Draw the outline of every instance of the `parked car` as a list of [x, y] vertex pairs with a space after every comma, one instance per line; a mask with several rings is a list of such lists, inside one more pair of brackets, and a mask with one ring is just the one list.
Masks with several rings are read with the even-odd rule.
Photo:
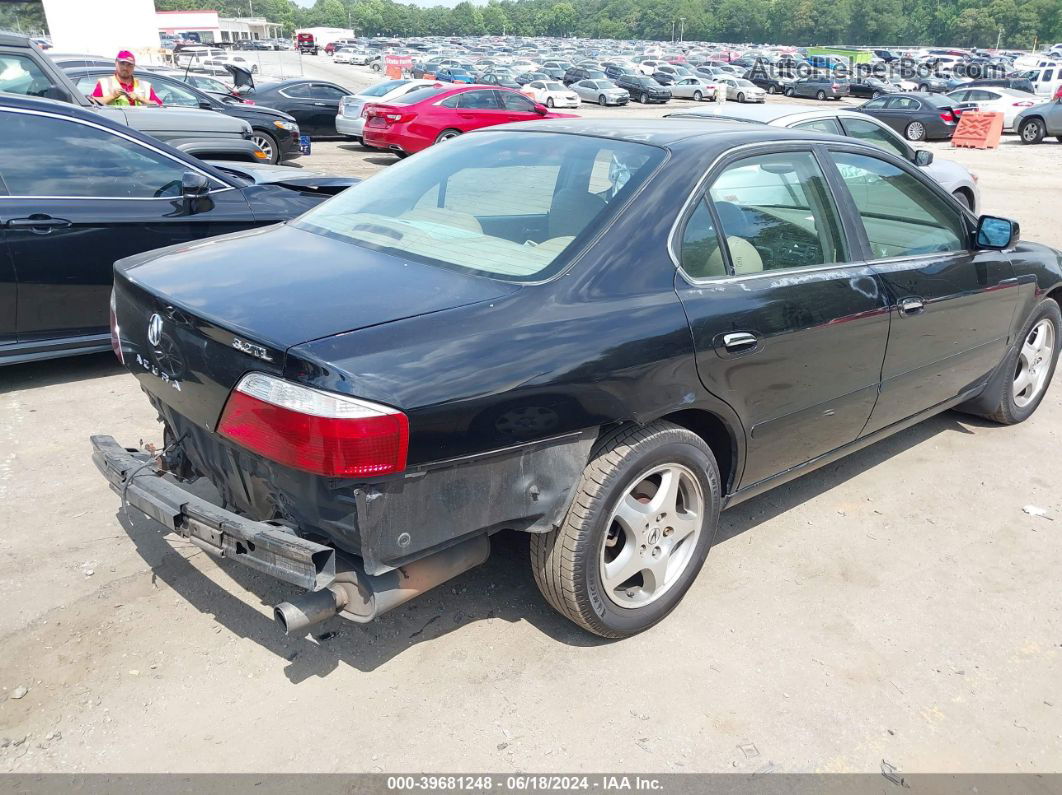
[[1029, 93], [1035, 93], [1035, 89], [1032, 83], [1028, 78], [1022, 77], [1005, 77], [1003, 78], [994, 78], [976, 79], [963, 84], [963, 88], [978, 88], [982, 87], [1001, 88], [1006, 88]]
[[930, 93], [910, 92], [873, 99], [855, 109], [876, 117], [911, 141], [919, 141], [935, 139], [951, 139], [958, 121], [954, 101], [948, 97]]
[[196, 156], [220, 159], [236, 159], [252, 161], [264, 159], [264, 153], [251, 141], [252, 130], [247, 122], [224, 115], [197, 109], [118, 106], [102, 106], [93, 102], [72, 83], [63, 70], [57, 68], [41, 50], [26, 37], [0, 32], [0, 93], [47, 98], [66, 102], [141, 131]]
[[258, 85], [242, 92], [241, 96], [253, 98], [256, 103], [266, 105], [288, 114], [296, 120], [303, 135], [314, 137], [324, 137], [340, 135], [335, 126], [335, 118], [338, 113], [340, 100], [353, 92], [337, 84], [325, 81], [298, 78], [280, 82]]
[[341, 99], [335, 121], [336, 130], [341, 134], [359, 141], [361, 140], [365, 120], [362, 114], [364, 107], [367, 103], [384, 103], [425, 86], [441, 86], [442, 84], [432, 80], [414, 79], [398, 79], [384, 81], [371, 86], [354, 95], [345, 96]]
[[364, 109], [365, 121], [362, 136], [364, 143], [370, 147], [392, 151], [400, 158], [473, 130], [511, 122], [538, 120], [544, 118], [576, 118], [568, 114], [556, 114], [516, 90], [478, 86], [427, 86], [384, 103], [367, 104]]
[[937, 182], [962, 205], [973, 212], [977, 212], [980, 206], [979, 191], [976, 177], [964, 166], [955, 161], [935, 157], [931, 151], [913, 149], [903, 137], [874, 117], [851, 110], [835, 107], [817, 109], [795, 104], [773, 103], [758, 105], [727, 104], [706, 109], [686, 109], [667, 114], [668, 119], [694, 119], [768, 124], [776, 127], [847, 136], [881, 147], [918, 167]]
[[573, 66], [566, 71], [562, 81], [566, 86], [582, 80], [602, 80], [607, 78], [604, 72], [597, 69], [593, 69], [577, 66]]
[[480, 84], [519, 90], [523, 87], [513, 79], [507, 72], [499, 73], [492, 72], [480, 76], [477, 82]]
[[[335, 614], [364, 622], [486, 560], [491, 533], [506, 529], [530, 533], [530, 565], [543, 596], [559, 613], [593, 634], [628, 637], [664, 620], [692, 585], [717, 533], [720, 511], [955, 406], [1006, 425], [1030, 418], [1047, 392], [1062, 335], [1060, 251], [1020, 240], [1016, 222], [963, 211], [937, 184], [899, 157], [855, 141], [762, 126], [610, 119], [517, 125], [480, 131], [385, 170], [290, 223], [182, 250], [164, 250], [124, 259], [115, 268], [115, 347], [163, 422], [164, 450], [132, 453], [111, 436], [93, 436], [93, 461], [127, 506], [180, 536], [301, 589], [273, 610], [280, 628], [298, 636]], [[186, 485], [200, 476], [213, 485], [220, 504], [209, 503]]]
[[617, 87], [627, 91], [630, 97], [634, 100], [644, 104], [655, 102], [662, 103], [668, 102], [672, 96], [670, 90], [661, 86], [651, 77], [644, 75], [628, 75], [624, 74], [613, 81]]
[[[775, 73], [770, 73], [761, 69], [751, 69], [744, 73], [744, 78], [771, 95], [785, 93], [786, 88], [791, 84], [794, 78], [788, 77]], [[713, 77], [705, 79], [712, 80], [717, 73], [699, 69], [697, 73], [702, 76], [709, 72]]]
[[718, 84], [703, 77], [695, 76], [693, 77], [681, 77], [669, 87], [673, 97], [677, 98], [692, 99], [696, 101], [715, 98], [718, 88]]
[[341, 63], [352, 64], [355, 51], [353, 48], [347, 47], [339, 47], [333, 54], [333, 62], [338, 64]]
[[924, 93], [947, 93], [964, 86], [971, 81], [967, 78], [944, 75], [917, 75], [918, 91]]
[[236, 66], [245, 69], [253, 74], [257, 74], [259, 70], [256, 59], [230, 54], [226, 54], [221, 56], [214, 56], [208, 57], [199, 62], [192, 64], [193, 69], [200, 66], [221, 67], [221, 74], [225, 74], [224, 66], [229, 65]]
[[[286, 220], [305, 211], [335, 191], [298, 182], [308, 177], [299, 169], [275, 167], [269, 176], [260, 172], [253, 183], [242, 181], [155, 139], [91, 111], [61, 102], [0, 94], [0, 134], [5, 135], [3, 177], [6, 190], [0, 197], [0, 224], [3, 228], [0, 262], [0, 365], [108, 349], [107, 302], [114, 260], [130, 254]], [[228, 163], [232, 168], [254, 169], [254, 164]]]
[[1020, 111], [1015, 119], [1014, 126], [1023, 144], [1037, 144], [1042, 142], [1045, 136], [1054, 135], [1062, 144], [1062, 99], [1055, 99]]
[[1036, 95], [1004, 88], [971, 88], [965, 87], [945, 95], [953, 102], [957, 112], [975, 111], [994, 112], [1003, 114], [1003, 130], [1016, 131], [1014, 125], [1017, 114], [1023, 109], [1039, 104]]
[[569, 88], [575, 92], [583, 102], [595, 102], [601, 106], [612, 105], [626, 105], [630, 100], [629, 93], [608, 80], [584, 80], [572, 84]]
[[861, 76], [849, 81], [849, 94], [854, 97], [869, 98], [875, 98], [887, 94], [898, 93], [902, 90], [900, 86], [890, 81], [872, 76]]
[[1049, 65], [1029, 70], [1020, 76], [1029, 80], [1035, 93], [1045, 97], [1053, 97], [1062, 85], [1062, 63], [1049, 62]]
[[545, 72], [524, 72], [516, 75], [514, 79], [517, 84], [523, 86], [535, 81], [549, 81], [551, 78]]
[[435, 80], [443, 82], [459, 84], [471, 84], [477, 82], [472, 74], [464, 69], [457, 67], [441, 67], [435, 75]]
[[186, 46], [178, 49], [174, 52], [173, 59], [174, 64], [179, 67], [193, 67], [202, 63], [210, 58], [225, 57], [226, 51], [218, 47], [202, 46]]
[[823, 101], [830, 99], [838, 100], [850, 94], [850, 84], [848, 80], [828, 74], [818, 74], [794, 80], [785, 88], [785, 95], [791, 97], [806, 97], [813, 98]]
[[[299, 145], [300, 130], [294, 118], [278, 110], [257, 104], [227, 103], [188, 84], [164, 74], [153, 73], [150, 78], [154, 91], [167, 107], [195, 108], [214, 111], [249, 122], [252, 129], [252, 140], [266, 154], [264, 161], [273, 164], [301, 157]], [[97, 68], [70, 68], [65, 71], [79, 90], [86, 94], [91, 93], [100, 78], [113, 74], [113, 69]]]
[[360, 178], [343, 175], [334, 175], [317, 170], [300, 167], [294, 168], [289, 166], [227, 161], [205, 161], [216, 170], [231, 178], [239, 185], [275, 185], [324, 198], [336, 195], [351, 186], [360, 182]]
[[728, 99], [735, 100], [740, 103], [748, 102], [757, 103], [765, 102], [766, 91], [743, 78], [729, 76], [721, 74], [716, 76], [715, 81], [718, 90], [726, 90]]
[[536, 102], [551, 108], [557, 107], [566, 108], [578, 108], [580, 104], [580, 96], [570, 87], [565, 87], [560, 81], [549, 81], [535, 80], [523, 86], [524, 91]]

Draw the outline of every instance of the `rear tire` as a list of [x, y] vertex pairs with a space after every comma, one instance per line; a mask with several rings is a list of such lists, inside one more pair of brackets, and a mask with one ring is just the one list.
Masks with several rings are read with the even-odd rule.
[[703, 94], [699, 91], [695, 91], [693, 95], [693, 99], [698, 102], [700, 102], [703, 98]]
[[1043, 121], [1035, 117], [1026, 120], [1022, 123], [1018, 131], [1020, 140], [1024, 144], [1038, 144], [1042, 142], [1045, 136], [1046, 130]]
[[959, 409], [975, 413], [1004, 425], [1017, 424], [1029, 418], [1040, 404], [1050, 384], [1057, 364], [1062, 322], [1062, 313], [1054, 299], [1046, 298], [1038, 304], [1023, 327], [1015, 345], [1007, 353], [996, 376], [992, 378], [984, 393], [975, 401], [976, 407], [963, 406]]
[[440, 132], [433, 143], [438, 144], [461, 135], [461, 131], [453, 128], [449, 128]]
[[913, 121], [906, 126], [904, 134], [908, 141], [922, 141], [926, 139], [926, 131], [925, 127], [921, 122]]
[[953, 197], [966, 209], [972, 211], [973, 209], [970, 198], [964, 190], [960, 189], [953, 192]]
[[[557, 611], [591, 633], [608, 638], [624, 638], [646, 630], [667, 616], [679, 603], [702, 567], [718, 525], [721, 497], [719, 470], [712, 452], [701, 438], [685, 428], [661, 421], [642, 427], [620, 429], [600, 440], [578, 484], [576, 494], [562, 525], [553, 532], [531, 536], [531, 561], [536, 583], [547, 600]], [[612, 581], [607, 581], [609, 567], [618, 569]], [[616, 581], [630, 571], [632, 575], [620, 583]]]

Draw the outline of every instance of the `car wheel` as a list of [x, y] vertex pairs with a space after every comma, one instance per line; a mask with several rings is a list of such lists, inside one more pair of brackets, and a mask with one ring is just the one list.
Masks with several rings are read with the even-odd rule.
[[1031, 118], [1024, 121], [1019, 128], [1019, 137], [1023, 144], [1038, 144], [1042, 142], [1046, 131], [1043, 122], [1038, 118]]
[[773, 95], [777, 93], [777, 88], [773, 85], [769, 84], [766, 90], [768, 94]]
[[971, 200], [968, 195], [964, 190], [960, 189], [953, 192], [953, 197], [967, 210], [973, 210]]
[[925, 126], [921, 122], [913, 121], [906, 126], [904, 135], [908, 140], [915, 141], [920, 141], [925, 140], [926, 134]]
[[816, 99], [820, 101], [825, 101], [827, 97], [826, 93], [822, 90], [819, 90], [816, 94]]
[[1060, 135], [1055, 137], [1060, 143], [1062, 143], [1062, 135]]
[[607, 99], [604, 95], [600, 95], [598, 98], [598, 104], [601, 106], [607, 106]]
[[255, 130], [252, 133], [252, 141], [262, 149], [266, 154], [268, 158], [268, 163], [275, 164], [279, 161], [279, 147], [275, 138], [269, 133], [263, 131]]
[[439, 133], [435, 140], [436, 144], [446, 141], [461, 135], [461, 131], [453, 128], [448, 128]]
[[739, 92], [736, 98], [739, 103], [744, 103], [745, 101], [745, 95], [743, 92]]
[[984, 394], [975, 401], [977, 407], [962, 406], [959, 410], [967, 410], [1006, 425], [1019, 423], [1031, 416], [1042, 400], [1051, 381], [1057, 363], [1062, 315], [1056, 302], [1049, 298], [1041, 301], [1033, 311], [1018, 337], [1019, 342], [1007, 354], [1000, 366], [997, 376], [992, 378]]
[[657, 422], [644, 427], [621, 429], [599, 442], [579, 482], [573, 503], [560, 527], [549, 533], [531, 535], [531, 560], [536, 583], [548, 602], [560, 613], [592, 633], [609, 638], [629, 637], [654, 625], [668, 615], [684, 596], [703, 564], [718, 525], [721, 497], [719, 470], [711, 450], [698, 435], [668, 422]]
[[919, 85], [919, 89], [917, 89], [921, 92], [928, 92], [929, 88], [927, 84], [923, 83]]
[[793, 97], [795, 92], [792, 88], [786, 88], [783, 94], [787, 97]]
[[391, 150], [395, 154], [398, 159], [404, 159], [409, 157], [409, 153], [405, 152], [401, 150]]
[[548, 97], [546, 103], [547, 107], [551, 108], [555, 108], [555, 104], [552, 98]]
[[701, 101], [703, 97], [702, 92], [699, 91], [699, 90], [694, 92], [693, 97], [695, 101], [699, 102]]
[[639, 102], [643, 104], [647, 104], [649, 100], [648, 101], [648, 97], [647, 93], [642, 92], [639, 98]]
[[883, 95], [881, 91], [875, 91], [873, 92], [872, 93], [871, 98], [874, 99], [878, 98]]
[[257, 64], [252, 64], [251, 70], [252, 74], [254, 74], [258, 73], [258, 68]]

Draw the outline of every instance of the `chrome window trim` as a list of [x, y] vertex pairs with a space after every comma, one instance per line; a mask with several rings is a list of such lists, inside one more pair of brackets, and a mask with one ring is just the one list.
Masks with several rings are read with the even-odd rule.
[[[87, 126], [124, 139], [137, 146], [144, 148], [181, 166], [186, 170], [197, 172], [213, 182], [222, 182], [226, 187], [209, 191], [205, 196], [238, 189], [234, 186], [226, 183], [214, 175], [204, 171], [193, 164], [174, 157], [170, 154], [127, 134], [96, 123], [91, 121], [35, 109], [8, 107], [2, 107], [0, 112], [17, 113], [45, 117]], [[0, 195], [0, 199], [48, 199], [91, 200], [121, 200], [136, 201], [171, 200], [176, 197], [121, 197], [91, 196], [50, 196], [28, 195]]]

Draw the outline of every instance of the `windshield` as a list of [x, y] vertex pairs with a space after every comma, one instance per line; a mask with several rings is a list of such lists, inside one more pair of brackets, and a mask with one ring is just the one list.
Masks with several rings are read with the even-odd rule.
[[644, 144], [554, 133], [480, 132], [426, 150], [377, 174], [300, 217], [295, 226], [359, 246], [457, 270], [514, 281], [539, 281], [560, 270], [581, 241], [593, 236], [665, 157], [662, 149]]
[[409, 81], [404, 80], [392, 80], [379, 83], [369, 87], [360, 92], [360, 96], [375, 97], [381, 97], [392, 90], [400, 87]]
[[409, 92], [394, 99], [390, 100], [390, 104], [401, 105], [412, 105], [447, 91], [453, 90], [453, 87], [437, 86], [432, 85], [423, 87]]
[[562, 91], [566, 90], [564, 85], [558, 82], [549, 82], [545, 84], [548, 91]]

